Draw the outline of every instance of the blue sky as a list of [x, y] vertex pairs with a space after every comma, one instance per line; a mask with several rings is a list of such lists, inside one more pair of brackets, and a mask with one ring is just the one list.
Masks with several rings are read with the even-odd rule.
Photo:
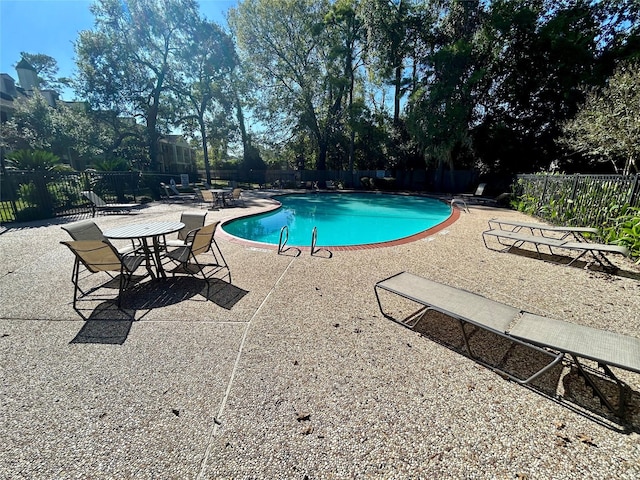
[[[0, 0], [0, 73], [7, 73], [17, 80], [17, 74], [13, 66], [20, 60], [20, 52], [49, 55], [57, 60], [59, 68], [58, 76], [72, 77], [75, 70], [73, 43], [81, 30], [93, 29], [93, 17], [89, 10], [92, 0]], [[205, 17], [222, 25], [226, 24], [225, 15], [228, 10], [237, 4], [237, 0], [199, 0], [202, 13]], [[63, 99], [71, 100], [69, 92], [64, 92]]]

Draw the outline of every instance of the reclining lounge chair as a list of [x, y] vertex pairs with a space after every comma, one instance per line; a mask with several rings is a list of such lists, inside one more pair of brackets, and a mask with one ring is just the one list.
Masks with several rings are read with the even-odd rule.
[[[568, 250], [579, 254], [564, 265], [569, 266], [588, 253], [605, 269], [615, 269], [619, 268], [607, 258], [605, 254], [613, 253], [622, 255], [626, 257], [630, 255], [629, 249], [623, 246], [597, 243], [592, 243], [584, 241], [570, 242], [566, 240], [566, 236], [559, 238], [553, 238], [535, 235], [529, 235], [513, 231], [497, 229], [493, 229], [482, 232], [482, 236], [485, 247], [489, 249], [503, 252], [507, 252], [514, 248], [519, 248], [525, 244], [530, 244], [535, 247], [538, 257], [541, 258], [539, 247], [542, 245], [547, 247], [552, 255], [554, 255], [553, 247]], [[496, 239], [502, 248], [491, 248], [487, 242], [487, 237], [492, 237]]]
[[[626, 384], [616, 377], [610, 367], [616, 367], [640, 374], [640, 338], [633, 337], [531, 314], [470, 292], [441, 284], [407, 272], [402, 272], [374, 284], [374, 290], [381, 313], [388, 318], [412, 330], [428, 310], [438, 311], [459, 321], [467, 352], [470, 357], [479, 363], [521, 384], [526, 385], [561, 362], [566, 355], [572, 357], [576, 366], [604, 405], [620, 418], [624, 418], [627, 395], [630, 389]], [[476, 357], [470, 347], [465, 327], [467, 323], [506, 338], [512, 341], [544, 353], [550, 357], [549, 362], [528, 378], [520, 379]], [[381, 290], [403, 297], [424, 307], [419, 313], [408, 320], [397, 320], [383, 310], [380, 294]], [[597, 362], [604, 374], [616, 382], [619, 390], [617, 409], [598, 387], [587, 370], [581, 363], [581, 358]]]
[[160, 184], [165, 194], [161, 199], [171, 202], [194, 202], [197, 198], [197, 194], [192, 194], [182, 193], [172, 184], [168, 186], [162, 182]]
[[91, 202], [92, 210], [92, 216], [95, 217], [97, 211], [115, 212], [119, 212], [126, 211], [128, 214], [132, 208], [139, 206], [139, 205], [134, 203], [124, 204], [113, 203], [109, 204], [105, 202], [102, 198], [92, 191], [83, 191], [82, 194], [84, 196]]
[[517, 233], [524, 229], [528, 229], [531, 235], [535, 235], [537, 231], [541, 236], [546, 236], [544, 232], [553, 232], [561, 235], [561, 240], [571, 235], [578, 241], [586, 241], [583, 234], [598, 235], [599, 233], [598, 229], [589, 227], [560, 226], [543, 224], [530, 222], [521, 222], [513, 220], [495, 219], [495, 218], [488, 221], [490, 229], [511, 231]]

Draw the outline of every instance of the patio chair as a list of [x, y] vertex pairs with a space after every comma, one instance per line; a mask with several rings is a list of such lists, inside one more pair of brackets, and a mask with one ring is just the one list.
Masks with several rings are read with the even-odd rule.
[[216, 199], [213, 194], [209, 189], [202, 189], [204, 190], [200, 190], [200, 195], [201, 194], [206, 205], [207, 204], [209, 205], [207, 206], [211, 209], [215, 208], [215, 205]]
[[[437, 311], [459, 322], [466, 350], [473, 360], [525, 386], [564, 360], [565, 354], [571, 357], [579, 371], [605, 406], [620, 418], [624, 417], [629, 387], [614, 374], [610, 367], [615, 367], [640, 374], [640, 338], [633, 337], [532, 314], [467, 291], [435, 282], [407, 272], [402, 272], [375, 283], [374, 290], [381, 313], [387, 318], [413, 330], [429, 310]], [[513, 342], [542, 353], [549, 357], [549, 361], [528, 377], [522, 379], [494, 365], [489, 364], [477, 356], [471, 348], [465, 325], [471, 325], [508, 339]], [[397, 319], [385, 312], [382, 305], [380, 291], [385, 291], [402, 297], [422, 306], [418, 312], [404, 320]], [[596, 369], [586, 369], [579, 359], [596, 361], [603, 374], [616, 382], [619, 391], [617, 402], [612, 402], [592, 379], [592, 372]]]
[[92, 209], [92, 216], [95, 217], [97, 211], [112, 212], [119, 212], [126, 211], [128, 214], [134, 207], [138, 207], [140, 205], [133, 203], [112, 203], [108, 204], [99, 196], [95, 192], [91, 191], [81, 191], [82, 195], [86, 197], [91, 203]]
[[[102, 272], [106, 272], [113, 278], [110, 272], [118, 272], [120, 276], [119, 281], [119, 288], [117, 302], [119, 308], [121, 304], [121, 297], [125, 288], [131, 280], [132, 276], [135, 271], [145, 260], [144, 256], [133, 253], [125, 255], [120, 255], [116, 249], [110, 244], [104, 241], [96, 240], [78, 240], [76, 241], [62, 241], [61, 243], [67, 246], [75, 255], [75, 261], [73, 271], [72, 282], [74, 286], [73, 307], [76, 308], [78, 297], [78, 292], [81, 292], [83, 296], [87, 294], [79, 287], [79, 265], [82, 264], [91, 274]], [[89, 292], [96, 290], [102, 286], [101, 285], [90, 290]]]
[[242, 197], [242, 189], [240, 188], [234, 188], [231, 193], [231, 197], [230, 198], [232, 205], [236, 205], [241, 202], [244, 207], [244, 201]]
[[186, 211], [181, 214], [180, 220], [185, 226], [177, 233], [178, 237], [177, 239], [165, 239], [164, 243], [165, 247], [181, 247], [186, 245], [186, 240], [189, 233], [194, 230], [203, 227], [204, 225], [207, 212], [195, 211], [196, 212]]
[[[108, 243], [112, 243], [103, 235], [101, 228], [92, 220], [88, 219], [67, 225], [63, 225], [61, 228], [69, 234], [73, 240], [95, 240], [104, 241]], [[114, 245], [120, 255], [128, 254], [140, 247], [132, 241], [131, 245], [117, 246]]]
[[[164, 257], [176, 266], [171, 270], [174, 277], [177, 273], [182, 273], [197, 277], [199, 273], [207, 284], [207, 296], [209, 295], [210, 283], [214, 275], [223, 269], [227, 269], [227, 274], [231, 280], [230, 270], [214, 237], [216, 229], [220, 222], [218, 221], [189, 232], [185, 241], [185, 245], [172, 250], [168, 250], [164, 253]], [[211, 254], [212, 260], [207, 261], [202, 259], [202, 255], [208, 252]], [[210, 270], [208, 274], [204, 270], [208, 268]]]
[[[111, 244], [109, 240], [105, 238], [101, 229], [93, 220], [88, 219], [60, 227], [69, 234], [73, 240], [80, 241], [88, 241], [86, 240], [100, 241]], [[118, 247], [112, 244], [113, 247], [117, 250], [119, 255], [127, 255], [141, 247], [133, 241], [129, 244]], [[77, 273], [76, 269], [80, 267], [80, 263], [75, 261], [72, 273], [72, 282]], [[85, 293], [81, 290], [83, 294]]]

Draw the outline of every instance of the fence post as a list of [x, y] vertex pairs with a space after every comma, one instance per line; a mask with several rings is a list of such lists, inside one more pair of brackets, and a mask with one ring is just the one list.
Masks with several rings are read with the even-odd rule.
[[579, 181], [580, 175], [581, 174], [575, 174], [574, 177], [575, 177], [572, 190], [571, 197], [570, 197], [573, 202], [575, 202], [577, 187]]
[[627, 203], [631, 206], [635, 206], [640, 207], [640, 174], [636, 174], [633, 186], [630, 190], [630, 195]]
[[539, 213], [544, 203], [544, 200], [546, 193], [548, 182], [548, 173], [546, 173], [544, 178], [544, 182], [542, 191], [537, 208], [537, 212]]

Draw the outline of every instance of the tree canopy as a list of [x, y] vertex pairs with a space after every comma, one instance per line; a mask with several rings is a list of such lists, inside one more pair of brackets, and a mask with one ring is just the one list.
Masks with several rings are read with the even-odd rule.
[[[563, 170], [586, 172], [601, 168], [604, 160], [625, 174], [637, 170], [637, 142], [621, 141], [620, 131], [631, 138], [638, 111], [620, 106], [638, 101], [629, 96], [638, 83], [621, 72], [624, 67], [631, 73], [640, 59], [640, 3], [635, 0], [242, 0], [228, 14], [229, 31], [201, 17], [196, 0], [94, 0], [95, 28], [80, 33], [76, 43], [78, 73], [75, 83], [76, 92], [91, 105], [95, 126], [92, 138], [71, 137], [76, 143], [94, 146], [91, 151], [119, 157], [142, 138], [146, 153], [141, 168], [157, 169], [157, 139], [177, 130], [200, 142], [208, 172], [210, 147], [216, 159], [224, 159], [230, 144], [239, 139], [245, 168], [263, 168], [263, 157], [307, 169], [457, 170], [474, 168], [487, 173], [508, 174], [546, 170], [552, 165]], [[49, 57], [31, 55], [47, 85], [55, 85], [56, 65]], [[37, 145], [34, 115], [31, 127], [12, 131], [28, 145], [46, 146], [47, 133]], [[142, 127], [123, 122], [123, 118], [135, 119]], [[33, 103], [34, 113], [44, 106]], [[22, 125], [29, 124], [20, 112]]]

